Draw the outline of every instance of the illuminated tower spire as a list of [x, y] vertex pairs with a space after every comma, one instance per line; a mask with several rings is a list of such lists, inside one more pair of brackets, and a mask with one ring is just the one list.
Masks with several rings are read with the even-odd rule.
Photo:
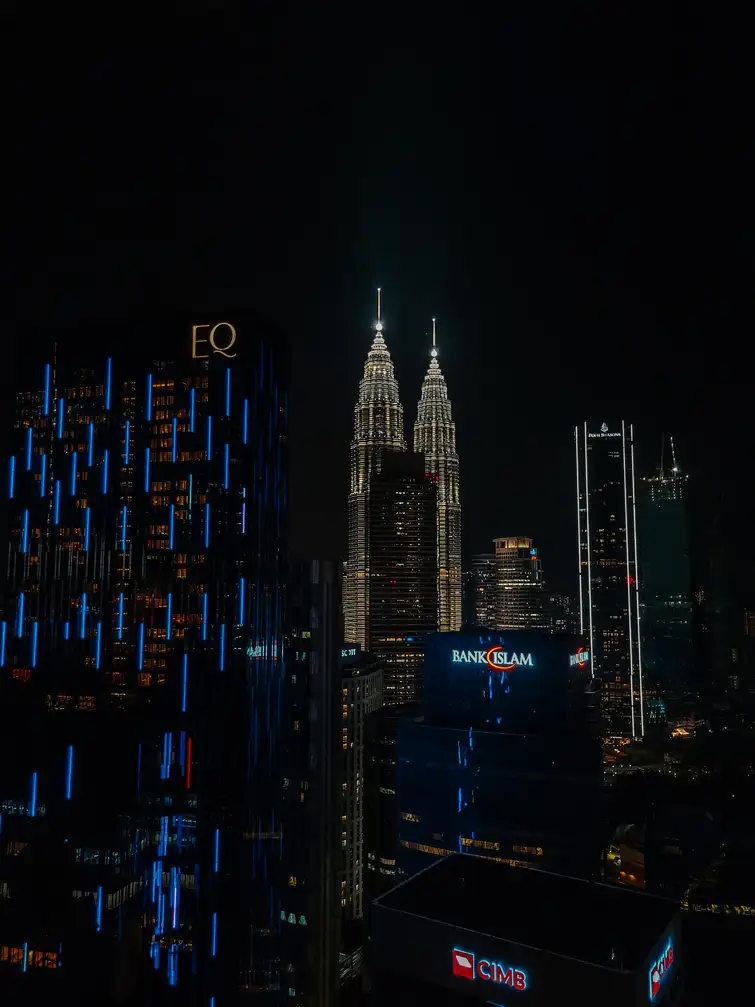
[[351, 446], [349, 509], [349, 553], [344, 594], [345, 641], [359, 644], [366, 649], [369, 645], [368, 607], [369, 601], [369, 557], [367, 501], [371, 474], [380, 470], [380, 456], [383, 451], [406, 451], [403, 412], [393, 365], [384, 340], [381, 310], [381, 288], [377, 290], [377, 318], [372, 346], [368, 353], [354, 414], [354, 433]]
[[438, 362], [438, 351], [436, 343], [436, 319], [433, 318], [431, 358], [427, 373], [423, 381], [414, 430], [414, 450], [425, 454], [427, 471], [436, 475], [438, 482], [438, 558], [439, 580], [438, 592], [439, 604], [438, 623], [440, 631], [458, 631], [461, 626], [461, 509], [459, 499], [459, 463], [456, 451], [456, 435], [446, 383]]

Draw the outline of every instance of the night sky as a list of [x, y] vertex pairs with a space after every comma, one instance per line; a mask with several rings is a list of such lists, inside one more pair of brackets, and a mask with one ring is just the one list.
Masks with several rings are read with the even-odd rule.
[[642, 465], [651, 475], [663, 427], [676, 431], [682, 464], [701, 481], [737, 480], [752, 465], [751, 241], [747, 237], [752, 135], [747, 129], [745, 61], [729, 30], [704, 5], [678, 4], [675, 13], [612, 5], [537, 5], [485, 19], [462, 7], [376, 4], [234, 4], [177, 2], [168, 19], [112, 21], [112, 8], [102, 8], [101, 22], [16, 17], [6, 38], [4, 152], [3, 330], [5, 402], [21, 358], [34, 361], [28, 331], [156, 308], [194, 309], [225, 304], [256, 310], [292, 337], [294, 370], [291, 404], [291, 543], [296, 554], [328, 556], [345, 552], [348, 454], [354, 400], [371, 336], [376, 286], [383, 286], [387, 344], [395, 361], [410, 439], [434, 314], [458, 432], [466, 553], [487, 549], [493, 535], [532, 534], [553, 587], [571, 589], [574, 555], [572, 423], [586, 417], [632, 417], [642, 432]]

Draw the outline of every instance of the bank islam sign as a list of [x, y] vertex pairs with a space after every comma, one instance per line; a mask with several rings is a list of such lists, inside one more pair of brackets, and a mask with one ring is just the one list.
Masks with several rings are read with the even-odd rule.
[[452, 664], [467, 664], [486, 665], [493, 670], [499, 672], [510, 672], [520, 667], [533, 667], [533, 657], [531, 653], [509, 653], [501, 646], [493, 646], [486, 650], [452, 650]]
[[504, 986], [520, 991], [526, 990], [528, 985], [527, 974], [522, 970], [490, 960], [483, 958], [476, 959], [474, 954], [455, 947], [452, 951], [452, 975], [469, 980], [480, 980]]

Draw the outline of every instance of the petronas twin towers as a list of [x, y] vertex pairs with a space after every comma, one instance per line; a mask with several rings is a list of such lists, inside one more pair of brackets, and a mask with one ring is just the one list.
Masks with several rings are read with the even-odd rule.
[[[370, 580], [370, 549], [368, 523], [368, 508], [371, 476], [380, 471], [382, 453], [386, 451], [406, 451], [403, 410], [393, 364], [383, 336], [378, 289], [378, 315], [373, 342], [368, 353], [355, 410], [354, 436], [351, 445], [349, 508], [349, 548], [344, 595], [345, 641], [360, 644], [365, 650], [370, 648], [369, 602]], [[426, 471], [437, 477], [438, 630], [457, 631], [461, 624], [461, 511], [459, 499], [459, 467], [454, 424], [445, 380], [438, 362], [433, 318], [433, 342], [429, 367], [423, 381], [414, 430], [414, 451], [425, 456]]]

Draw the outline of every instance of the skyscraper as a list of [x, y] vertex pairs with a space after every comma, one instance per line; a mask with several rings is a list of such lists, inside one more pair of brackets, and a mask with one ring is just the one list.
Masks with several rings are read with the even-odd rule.
[[643, 675], [637, 556], [638, 552], [637, 509], [634, 466], [634, 434], [632, 425], [622, 421], [612, 425], [587, 422], [575, 428], [576, 487], [577, 498], [580, 629], [589, 641], [593, 673], [604, 681], [602, 702], [608, 733], [620, 737], [641, 737], [645, 730]]
[[370, 644], [368, 615], [370, 582], [370, 545], [368, 537], [368, 497], [372, 475], [380, 470], [382, 452], [406, 451], [404, 432], [403, 409], [399, 399], [398, 383], [394, 375], [394, 368], [382, 334], [380, 293], [378, 289], [378, 314], [372, 346], [368, 354], [355, 408], [354, 434], [351, 445], [350, 482], [348, 521], [348, 559], [344, 597], [345, 639], [368, 649]]
[[381, 472], [372, 478], [368, 506], [368, 529], [370, 548], [369, 624], [372, 654], [383, 663], [385, 705], [398, 705], [416, 700], [421, 692], [424, 639], [437, 630], [437, 485], [435, 477], [427, 471], [423, 455], [396, 452], [384, 455]]
[[541, 561], [531, 538], [521, 537], [510, 537], [494, 539], [495, 552], [496, 616], [495, 629], [541, 629], [547, 627], [549, 619], [543, 581]]
[[148, 967], [160, 1003], [166, 986], [183, 988], [188, 1002], [210, 1003], [241, 988], [279, 989], [289, 964], [280, 942], [280, 914], [293, 870], [279, 815], [287, 734], [297, 732], [282, 662], [286, 526], [287, 349], [284, 343], [248, 317], [217, 316], [139, 326], [140, 340], [166, 362], [141, 366], [135, 341], [108, 329], [113, 356], [76, 357], [83, 340], [69, 341], [70, 353], [49, 359], [19, 400], [10, 458], [7, 462], [8, 562], [0, 596], [0, 685], [6, 718], [0, 776], [3, 845], [18, 855], [0, 858], [6, 938], [22, 949], [19, 964], [72, 987], [72, 1000], [106, 1003], [116, 976], [138, 978], [140, 958]]
[[456, 435], [446, 383], [437, 359], [435, 319], [433, 321], [431, 360], [422, 385], [417, 418], [414, 427], [414, 451], [425, 455], [426, 471], [437, 476], [438, 490], [437, 542], [438, 560], [438, 628], [441, 632], [458, 631], [462, 620], [461, 551], [461, 509], [459, 499], [459, 460], [456, 451]]
[[491, 629], [496, 627], [497, 623], [496, 590], [496, 560], [495, 553], [476, 554], [470, 559], [468, 589], [471, 595], [470, 612], [470, 623]]

